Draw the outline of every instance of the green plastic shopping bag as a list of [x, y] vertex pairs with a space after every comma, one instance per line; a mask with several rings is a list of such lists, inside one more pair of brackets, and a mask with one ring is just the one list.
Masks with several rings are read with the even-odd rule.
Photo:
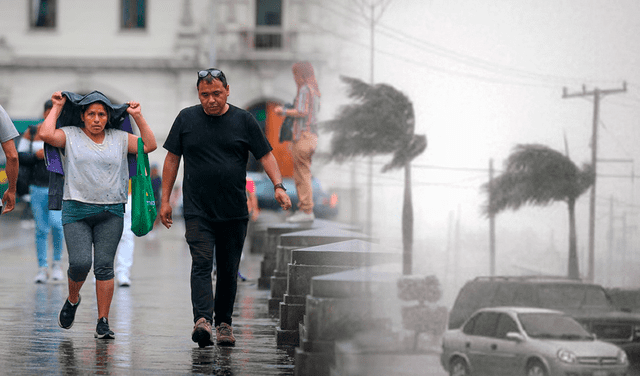
[[157, 214], [157, 210], [151, 181], [149, 160], [148, 155], [144, 153], [144, 145], [142, 139], [138, 137], [137, 168], [136, 176], [131, 178], [132, 200], [132, 218], [131, 230], [137, 236], [143, 236], [152, 230]]

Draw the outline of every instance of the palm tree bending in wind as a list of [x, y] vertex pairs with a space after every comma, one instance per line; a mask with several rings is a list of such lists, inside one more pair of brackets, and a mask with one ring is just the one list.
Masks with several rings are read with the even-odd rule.
[[426, 150], [427, 144], [426, 135], [414, 135], [415, 121], [412, 103], [406, 95], [389, 85], [385, 84], [370, 85], [356, 78], [340, 77], [349, 87], [348, 96], [356, 102], [343, 106], [336, 118], [325, 123], [326, 128], [333, 133], [330, 156], [339, 162], [358, 156], [371, 156], [379, 154], [393, 154], [392, 160], [382, 167], [382, 173], [394, 169], [404, 168], [405, 172], [402, 224], [403, 232], [403, 275], [411, 274], [411, 258], [413, 239], [413, 213], [411, 191], [411, 161]]
[[593, 185], [595, 178], [592, 166], [585, 163], [581, 169], [565, 155], [546, 146], [538, 144], [520, 144], [515, 147], [512, 153], [505, 162], [504, 172], [482, 187], [488, 192], [489, 198], [484, 210], [486, 215], [494, 215], [506, 209], [516, 210], [526, 204], [545, 206], [557, 201], [564, 201], [568, 204], [569, 224], [569, 243], [568, 276], [573, 279], [579, 279], [575, 214], [575, 204], [577, 199]]

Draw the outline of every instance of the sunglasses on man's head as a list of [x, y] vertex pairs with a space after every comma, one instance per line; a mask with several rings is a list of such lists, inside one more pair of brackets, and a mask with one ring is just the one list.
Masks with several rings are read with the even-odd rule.
[[214, 78], [219, 78], [223, 76], [223, 72], [217, 69], [208, 69], [206, 70], [202, 70], [198, 72], [198, 77], [200, 78], [204, 78], [208, 76], [206, 75], [210, 75]]

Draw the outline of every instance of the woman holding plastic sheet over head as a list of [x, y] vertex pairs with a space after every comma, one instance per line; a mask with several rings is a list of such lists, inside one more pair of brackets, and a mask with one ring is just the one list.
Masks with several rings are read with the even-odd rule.
[[[64, 174], [64, 183], [62, 209], [62, 220], [69, 258], [68, 282], [69, 294], [58, 317], [58, 324], [68, 330], [73, 324], [77, 307], [81, 300], [79, 292], [93, 264], [96, 283], [98, 318], [95, 337], [109, 339], [115, 337], [108, 324], [109, 311], [114, 289], [114, 259], [123, 228], [124, 205], [127, 201], [129, 173], [127, 153], [137, 153], [138, 137], [119, 129], [126, 113], [132, 116], [140, 131], [145, 154], [155, 150], [157, 146], [154, 134], [142, 115], [140, 103], [132, 101], [122, 105], [113, 105], [104, 94], [95, 91], [83, 97], [70, 92], [57, 92], [52, 95], [53, 108], [41, 127], [40, 133], [43, 140], [54, 147], [65, 149], [61, 157]], [[57, 121], [60, 127], [56, 128]]]

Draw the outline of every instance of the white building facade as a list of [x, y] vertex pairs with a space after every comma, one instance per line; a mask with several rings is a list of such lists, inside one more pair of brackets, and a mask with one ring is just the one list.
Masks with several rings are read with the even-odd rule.
[[[198, 103], [196, 88], [196, 71], [214, 66], [226, 72], [230, 87], [230, 103], [252, 111], [264, 123], [270, 123], [272, 115], [270, 111], [275, 104], [290, 102], [296, 92], [291, 70], [292, 63], [301, 60], [309, 60], [315, 65], [319, 79], [324, 74], [326, 59], [319, 34], [313, 26], [321, 16], [315, 0], [0, 0], [0, 101], [20, 129], [23, 120], [40, 120], [44, 102], [57, 90], [85, 93], [95, 90], [103, 92], [116, 103], [134, 100], [141, 102], [144, 114], [162, 144], [176, 115], [182, 108]], [[153, 161], [161, 161], [165, 154], [156, 152], [150, 156]]]

